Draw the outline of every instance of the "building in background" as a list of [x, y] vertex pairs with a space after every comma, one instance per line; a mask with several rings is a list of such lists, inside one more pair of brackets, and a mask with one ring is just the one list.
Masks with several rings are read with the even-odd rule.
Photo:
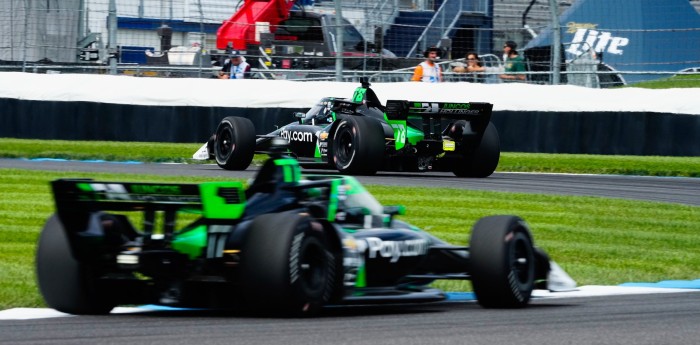
[[[453, 38], [457, 44], [453, 45], [460, 55], [468, 49], [491, 50], [491, 16], [493, 0], [391, 0], [361, 1], [342, 2], [343, 16], [360, 32], [366, 41], [375, 44], [378, 39], [384, 47], [396, 49], [401, 57], [418, 57], [426, 47], [438, 44], [450, 44]], [[107, 47], [109, 34], [108, 21], [110, 0], [7, 0], [0, 3], [0, 60], [33, 62], [44, 61], [71, 63], [86, 60], [101, 62], [108, 57], [103, 53], [94, 53]], [[216, 32], [223, 22], [229, 19], [243, 5], [243, 0], [113, 0], [116, 5], [117, 29], [115, 46], [119, 48], [118, 56], [121, 62], [134, 63], [147, 63], [146, 50], [157, 55], [163, 44], [163, 32], [168, 34], [168, 46], [201, 47], [205, 50], [216, 50]], [[319, 0], [298, 8], [324, 14], [333, 14], [335, 9], [334, 1]]]
[[79, 41], [79, 34], [77, 25], [79, 21], [81, 0], [2, 0], [0, 4], [0, 60], [11, 61], [37, 61], [60, 62], [77, 62], [77, 52], [76, 47]]

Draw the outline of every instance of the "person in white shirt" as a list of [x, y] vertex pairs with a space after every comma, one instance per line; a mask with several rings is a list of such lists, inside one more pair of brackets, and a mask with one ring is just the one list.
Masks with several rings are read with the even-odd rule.
[[440, 67], [435, 63], [440, 57], [440, 49], [436, 47], [432, 47], [425, 51], [424, 55], [427, 59], [423, 62], [422, 62], [415, 68], [414, 73], [411, 79], [413, 81], [417, 81], [428, 82], [433, 83], [442, 82], [442, 73]]
[[233, 54], [230, 58], [226, 60], [222, 69], [219, 75], [219, 79], [246, 79], [250, 77], [251, 66], [246, 62], [244, 57], [238, 54]]

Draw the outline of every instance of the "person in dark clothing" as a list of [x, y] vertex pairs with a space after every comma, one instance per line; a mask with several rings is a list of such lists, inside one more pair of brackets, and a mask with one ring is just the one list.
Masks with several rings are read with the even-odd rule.
[[517, 50], [517, 44], [512, 41], [507, 41], [504, 46], [504, 65], [505, 67], [504, 72], [506, 72], [498, 77], [505, 82], [512, 82], [525, 81], [526, 77], [525, 74], [514, 74], [511, 72], [524, 72], [526, 71], [524, 59], [518, 54]]

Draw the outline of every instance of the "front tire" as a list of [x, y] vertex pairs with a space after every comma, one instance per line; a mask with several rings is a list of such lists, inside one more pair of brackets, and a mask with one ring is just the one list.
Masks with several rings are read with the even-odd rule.
[[329, 248], [328, 240], [320, 224], [312, 222], [310, 218], [294, 212], [268, 214], [257, 217], [251, 225], [243, 245], [241, 261], [241, 269], [243, 282], [243, 293], [248, 308], [265, 313], [282, 314], [298, 316], [312, 315], [318, 312], [331, 297], [336, 273], [335, 259]]
[[376, 173], [380, 168], [383, 162], [385, 143], [384, 133], [380, 123], [374, 119], [361, 116], [347, 116], [339, 121], [332, 134], [330, 156], [334, 167], [340, 172], [345, 174], [372, 175]]
[[256, 141], [254, 124], [249, 119], [231, 116], [223, 119], [219, 124], [217, 128], [214, 144], [214, 153], [218, 166], [227, 170], [243, 170], [247, 168], [253, 160]]
[[78, 261], [73, 257], [66, 231], [58, 216], [54, 214], [49, 218], [42, 231], [38, 243], [36, 257], [36, 270], [39, 289], [47, 305], [61, 312], [72, 314], [107, 314], [117, 305], [106, 286], [98, 280], [97, 268]]
[[491, 216], [480, 219], [473, 228], [470, 243], [470, 272], [472, 276], [472, 285], [479, 304], [487, 308], [517, 308], [526, 306], [530, 299], [535, 283], [535, 251], [530, 233], [524, 221], [516, 216]]
[[460, 159], [456, 161], [453, 170], [454, 174], [459, 177], [473, 177], [482, 178], [490, 176], [497, 168], [500, 157], [500, 138], [497, 129], [490, 121], [482, 137], [481, 141], [472, 153], [467, 153]]

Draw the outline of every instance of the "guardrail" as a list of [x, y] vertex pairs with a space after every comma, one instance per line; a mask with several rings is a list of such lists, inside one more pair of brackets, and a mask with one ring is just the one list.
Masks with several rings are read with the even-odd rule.
[[[616, 71], [596, 61], [579, 61], [579, 64], [571, 63], [567, 64], [567, 70], [561, 72], [562, 84], [574, 85], [592, 88], [604, 88], [626, 85], [625, 76], [641, 75], [665, 77], [680, 76], [696, 76], [700, 81], [700, 69], [691, 69], [687, 71]], [[170, 66], [127, 64], [119, 64], [117, 68], [117, 74], [138, 77], [199, 78], [216, 78], [221, 67]], [[443, 81], [448, 82], [474, 82], [490, 84], [502, 83], [498, 77], [503, 71], [500, 61], [494, 54], [481, 55], [482, 63], [489, 68], [485, 72], [471, 73], [461, 73], [451, 72], [455, 65], [464, 64], [463, 59], [444, 61], [439, 63], [443, 70]], [[0, 65], [0, 72], [25, 72], [29, 73], [110, 74], [110, 66], [103, 65], [35, 64], [22, 65], [18, 64]], [[304, 69], [273, 69], [253, 68], [251, 72], [255, 79], [307, 81], [318, 81], [323, 80], [336, 81], [335, 69], [316, 70]], [[364, 77], [373, 82], [409, 82], [415, 67], [408, 67], [389, 71], [349, 70], [342, 71], [342, 81], [357, 82]], [[526, 83], [537, 84], [547, 84], [552, 73], [546, 70], [512, 73], [527, 75]]]

